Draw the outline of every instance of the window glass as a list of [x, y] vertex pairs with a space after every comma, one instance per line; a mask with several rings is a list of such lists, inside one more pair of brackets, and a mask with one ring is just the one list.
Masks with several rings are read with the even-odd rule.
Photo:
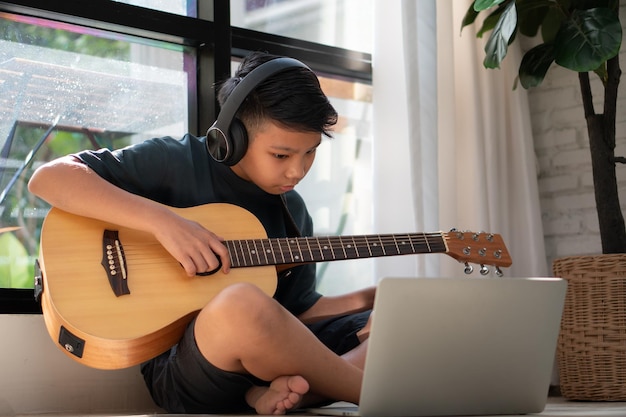
[[196, 0], [112, 0], [118, 2], [147, 8], [166, 12], [179, 15], [195, 17], [196, 15], [195, 6]]
[[119, 35], [38, 19], [0, 13], [0, 24], [3, 28], [0, 37], [0, 288], [33, 288], [33, 265], [39, 251], [39, 236], [41, 224], [50, 206], [28, 193], [27, 184], [34, 168], [54, 158], [84, 149], [117, 148], [155, 136], [169, 135], [179, 136], [188, 131], [189, 101], [188, 81], [192, 75], [185, 72], [183, 64], [187, 51], [176, 45], [143, 42]]
[[[305, 200], [313, 218], [316, 236], [338, 236], [372, 234], [372, 135], [371, 129], [372, 87], [361, 83], [334, 79], [321, 76], [320, 81], [324, 91], [339, 114], [339, 120], [334, 129], [333, 138], [323, 140], [316, 153], [316, 159], [310, 172], [297, 188]], [[322, 263], [317, 265], [318, 290], [326, 295], [339, 294], [370, 285], [374, 282], [374, 266], [372, 258]]]
[[373, 41], [373, 0], [231, 0], [231, 25], [239, 27], [342, 48], [371, 53]]

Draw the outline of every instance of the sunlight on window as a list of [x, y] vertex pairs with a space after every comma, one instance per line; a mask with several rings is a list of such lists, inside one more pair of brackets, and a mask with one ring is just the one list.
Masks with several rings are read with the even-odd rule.
[[373, 0], [231, 0], [230, 4], [231, 12], [231, 25], [267, 33], [278, 35], [364, 52], [371, 53], [373, 49]]
[[[333, 235], [350, 235], [369, 234], [372, 230], [372, 141], [371, 122], [372, 100], [372, 86], [360, 83], [320, 77], [322, 87], [339, 113], [339, 119], [332, 139], [324, 139], [317, 152], [316, 160], [310, 172], [298, 187], [298, 191], [303, 195], [314, 221], [316, 234], [320, 236]], [[374, 282], [374, 268], [372, 258], [318, 264], [318, 289], [325, 294], [336, 294], [370, 285]]]
[[118, 2], [147, 8], [185, 16], [191, 16], [195, 17], [195, 6], [196, 0], [111, 0]]
[[38, 19], [0, 14], [1, 23], [5, 29], [0, 38], [0, 288], [29, 288], [33, 286], [33, 265], [39, 251], [39, 236], [41, 224], [49, 207], [28, 193], [27, 183], [34, 168], [46, 161], [84, 149], [117, 148], [158, 135], [181, 135], [188, 130], [188, 76], [183, 69], [183, 56], [186, 52], [176, 45], [136, 43], [119, 35]]

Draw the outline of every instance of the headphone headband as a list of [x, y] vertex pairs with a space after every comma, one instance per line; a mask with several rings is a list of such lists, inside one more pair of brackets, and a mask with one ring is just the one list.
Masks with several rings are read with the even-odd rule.
[[[208, 129], [206, 142], [208, 152], [216, 161], [231, 165], [236, 164], [243, 156], [247, 147], [247, 137], [243, 125], [239, 122], [239, 126], [235, 128], [236, 114], [247, 97], [258, 85], [274, 74], [290, 68], [299, 67], [311, 70], [308, 66], [295, 59], [286, 57], [279, 57], [271, 60], [260, 65], [245, 76], [233, 90], [226, 100], [214, 124]], [[241, 132], [231, 132], [231, 130], [240, 130], [244, 129], [245, 143], [240, 146], [236, 141]]]

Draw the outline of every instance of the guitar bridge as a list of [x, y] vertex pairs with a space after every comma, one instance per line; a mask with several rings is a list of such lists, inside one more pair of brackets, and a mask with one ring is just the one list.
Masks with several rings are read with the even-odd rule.
[[105, 270], [110, 284], [113, 291], [117, 297], [130, 294], [127, 282], [127, 276], [126, 261], [122, 244], [119, 238], [118, 231], [109, 230], [105, 230], [103, 234], [103, 255], [101, 263]]

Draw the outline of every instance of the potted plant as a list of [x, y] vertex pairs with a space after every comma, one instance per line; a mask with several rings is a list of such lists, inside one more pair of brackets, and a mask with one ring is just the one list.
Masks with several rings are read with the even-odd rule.
[[[626, 350], [626, 336], [623, 331], [626, 320], [626, 229], [619, 199], [615, 164], [626, 162], [626, 158], [615, 156], [617, 100], [621, 74], [619, 55], [622, 39], [622, 27], [619, 18], [619, 0], [475, 0], [464, 17], [462, 28], [474, 24], [481, 13], [486, 15], [476, 36], [480, 37], [490, 32], [485, 48], [484, 67], [497, 69], [506, 55], [508, 46], [520, 35], [541, 39], [540, 43], [524, 53], [519, 68], [518, 84], [527, 89], [541, 85], [550, 66], [555, 64], [576, 72], [578, 77], [589, 141], [595, 198], [603, 255], [561, 258], [556, 260], [553, 267], [555, 275], [568, 279], [569, 286], [559, 340], [558, 357], [561, 390], [566, 398], [585, 400], [626, 400], [626, 377], [617, 361], [623, 360]], [[590, 71], [600, 78], [603, 88], [603, 112], [596, 112], [590, 81]], [[622, 329], [611, 329], [613, 325]]]

